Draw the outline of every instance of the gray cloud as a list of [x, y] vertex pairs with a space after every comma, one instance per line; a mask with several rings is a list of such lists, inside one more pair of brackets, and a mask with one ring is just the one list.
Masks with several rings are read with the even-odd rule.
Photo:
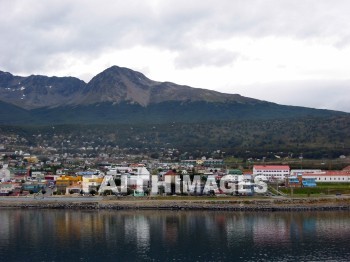
[[257, 0], [192, 1], [118, 1], [106, 0], [100, 1], [70, 0], [58, 1], [26, 1], [0, 1], [0, 31], [2, 36], [0, 42], [1, 53], [0, 62], [7, 69], [12, 70], [27, 69], [44, 69], [50, 59], [54, 59], [59, 54], [77, 54], [89, 57], [94, 57], [108, 48], [122, 49], [136, 45], [152, 46], [157, 48], [175, 50], [184, 56], [188, 49], [195, 48], [192, 44], [194, 40], [205, 43], [207, 41], [225, 39], [229, 37], [245, 35], [252, 37], [261, 37], [274, 35], [300, 38], [311, 37], [336, 37], [339, 45], [348, 44], [350, 21], [347, 16], [350, 12], [350, 1], [307, 0], [303, 1], [288, 0], [284, 1], [268, 0], [261, 1]]
[[[212, 41], [244, 36], [254, 39], [272, 36], [299, 39], [315, 39], [315, 41], [331, 43], [339, 49], [349, 46], [350, 39], [350, 21], [348, 17], [350, 12], [350, 2], [346, 0], [331, 1], [327, 0], [305, 0], [301, 1], [291, 0], [196, 0], [192, 1], [184, 0], [141, 1], [103, 0], [99, 1], [81, 0], [9, 0], [0, 1], [0, 69], [16, 73], [43, 73], [68, 67], [70, 56], [87, 62], [91, 61], [111, 50], [121, 50], [136, 46], [146, 46], [161, 50], [170, 50], [177, 54], [175, 61], [175, 68], [191, 68], [203, 66], [225, 66], [237, 62], [239, 55], [220, 48], [214, 50], [203, 47]], [[318, 90], [332, 98], [333, 104], [327, 103], [311, 104], [318, 107], [327, 106], [337, 109], [344, 108], [350, 112], [348, 100], [341, 92], [350, 92], [344, 87], [334, 87], [330, 84], [325, 87], [304, 87], [311, 93]], [[289, 88], [278, 93], [285, 102], [291, 104]], [[330, 90], [339, 90], [336, 98]], [[252, 94], [260, 93], [252, 87]], [[146, 67], [145, 63], [140, 67]]]
[[308, 80], [306, 81], [298, 81], [280, 82], [261, 84], [256, 84], [253, 86], [238, 87], [234, 90], [238, 91], [243, 95], [274, 102], [281, 104], [310, 107], [324, 109], [330, 109], [348, 112], [350, 113], [350, 98], [349, 94], [350, 86], [350, 80]]
[[238, 59], [239, 55], [235, 53], [226, 50], [220, 49], [213, 50], [209, 49], [199, 48], [192, 48], [183, 51], [179, 53], [175, 60], [175, 66], [182, 68], [191, 68], [205, 65], [206, 66], [212, 66], [219, 67], [231, 64]]

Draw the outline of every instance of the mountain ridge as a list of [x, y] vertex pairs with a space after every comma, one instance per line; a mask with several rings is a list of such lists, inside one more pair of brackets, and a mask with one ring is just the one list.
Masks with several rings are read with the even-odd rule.
[[[246, 97], [236, 94], [228, 94], [206, 89], [192, 87], [185, 85], [179, 85], [168, 81], [162, 82], [151, 80], [141, 73], [125, 67], [112, 66], [101, 72], [95, 76], [87, 83], [75, 77], [63, 77], [36, 75], [31, 75], [26, 77], [13, 75], [8, 72], [4, 72], [0, 71], [0, 101], [11, 103], [26, 109], [34, 109], [42, 107], [53, 107], [70, 104], [74, 105], [83, 104], [91, 104], [105, 102], [111, 102], [118, 103], [124, 101], [135, 102], [143, 106], [147, 106], [152, 103], [158, 103], [168, 101], [179, 101], [186, 102], [190, 101], [227, 102], [231, 101], [247, 103], [257, 103], [261, 100]], [[44, 99], [43, 96], [49, 94], [53, 87], [60, 88], [58, 95], [62, 95], [55, 100], [47, 96]], [[26, 86], [28, 83], [31, 89], [37, 90], [29, 90], [36, 92], [34, 100], [30, 100], [26, 97], [29, 93]], [[62, 82], [70, 89], [70, 96], [67, 102], [67, 94], [62, 92]], [[9, 95], [14, 93], [15, 97]]]
[[0, 123], [7, 124], [25, 123], [23, 124], [82, 123], [92, 124], [97, 123], [128, 123], [132, 122], [139, 123], [163, 123], [175, 121], [179, 122], [224, 121], [251, 119], [276, 119], [288, 118], [292, 119], [306, 117], [329, 117], [349, 114], [344, 112], [283, 105], [242, 96], [238, 94], [229, 94], [167, 82], [162, 82], [151, 80], [141, 73], [128, 68], [113, 66], [96, 75], [87, 83], [75, 77], [64, 77], [33, 75], [27, 77], [15, 76], [10, 73], [0, 71]]
[[90, 104], [101, 102], [117, 102], [126, 101], [135, 102], [143, 106], [147, 106], [154, 103], [159, 103], [167, 101], [180, 101], [184, 102], [189, 101], [201, 101], [203, 100], [213, 102], [225, 102], [234, 100], [238, 102], [244, 100], [259, 101], [252, 99], [243, 97], [236, 94], [226, 94], [215, 91], [192, 87], [184, 85], [179, 85], [168, 81], [162, 82], [151, 80], [141, 73], [124, 67], [112, 66], [95, 76], [88, 82], [83, 94], [89, 93], [86, 90], [95, 92], [107, 87], [114, 87], [114, 89], [109, 89], [110, 92], [108, 98], [97, 96], [90, 97], [95, 93], [90, 93], [87, 98], [85, 97], [82, 101], [88, 102]]
[[40, 75], [31, 75], [27, 77], [15, 76], [10, 73], [0, 71], [0, 100], [6, 103], [12, 104], [28, 110], [43, 107], [52, 107], [70, 104], [73, 102], [80, 90], [85, 84], [85, 82], [75, 77], [57, 77], [55, 76], [51, 77]]

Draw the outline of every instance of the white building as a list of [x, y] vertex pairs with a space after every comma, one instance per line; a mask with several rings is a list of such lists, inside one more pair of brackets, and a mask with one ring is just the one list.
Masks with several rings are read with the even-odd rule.
[[292, 169], [290, 172], [290, 176], [294, 176], [292, 177], [299, 175], [303, 175], [305, 173], [318, 173], [322, 171], [321, 169]]
[[0, 170], [0, 182], [5, 182], [10, 180], [10, 169], [9, 171], [8, 166], [6, 163]]
[[127, 182], [129, 186], [132, 185], [138, 185], [149, 186], [151, 178], [151, 174], [145, 166], [141, 164], [135, 164], [137, 165], [123, 166], [114, 166], [110, 168], [107, 172], [107, 175], [112, 176], [117, 178], [121, 178], [122, 175], [126, 175], [128, 179]]
[[253, 176], [261, 175], [266, 177], [269, 181], [276, 180], [283, 180], [290, 175], [290, 167], [287, 165], [254, 165], [253, 168]]
[[139, 185], [148, 186], [150, 185], [151, 175], [147, 168], [143, 166], [133, 166], [135, 167], [130, 166], [131, 170], [129, 170], [128, 183], [131, 184], [135, 184]]
[[339, 171], [319, 171], [321, 172], [307, 173], [303, 173], [303, 177], [306, 178], [315, 178], [315, 182], [318, 183], [349, 183], [350, 181], [350, 174], [349, 172]]
[[301, 169], [291, 170], [291, 175], [293, 174], [294, 176], [298, 175], [302, 175], [304, 179], [305, 178], [314, 178], [316, 183], [330, 183], [328, 182], [335, 183], [349, 183], [350, 181], [350, 165], [342, 170], [336, 171], [338, 170], [330, 170], [332, 171], [324, 170], [313, 169], [309, 170], [303, 170]]

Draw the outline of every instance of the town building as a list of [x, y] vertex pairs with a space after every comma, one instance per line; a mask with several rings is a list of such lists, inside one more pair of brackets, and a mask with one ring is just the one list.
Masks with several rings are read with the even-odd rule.
[[290, 175], [290, 167], [287, 165], [254, 165], [253, 168], [253, 176], [262, 175], [260, 176], [265, 176], [267, 180], [271, 181], [278, 180], [283, 180]]
[[314, 178], [315, 179], [317, 183], [330, 183], [328, 182], [335, 183], [349, 183], [350, 181], [350, 173], [342, 171], [320, 171], [322, 172], [312, 173], [303, 173], [303, 177], [308, 178]]
[[82, 189], [83, 193], [87, 194], [93, 191], [98, 192], [99, 187], [101, 184], [103, 180], [103, 176], [95, 175], [91, 174], [89, 175], [84, 175], [82, 178], [82, 183], [81, 181]]
[[207, 158], [209, 159], [202, 158], [204, 159], [192, 160], [181, 160], [180, 164], [183, 165], [199, 166], [214, 167], [220, 167], [224, 165], [224, 160], [222, 159], [217, 159]]
[[294, 174], [298, 175], [302, 175], [303, 178], [310, 178], [314, 179], [318, 183], [330, 183], [328, 182], [335, 183], [350, 183], [350, 170], [349, 166], [341, 170], [337, 171], [333, 170], [292, 170]]
[[20, 194], [22, 189], [22, 187], [21, 183], [3, 182], [5, 183], [0, 183], [0, 196], [7, 196], [12, 195], [16, 196]]
[[305, 177], [301, 174], [299, 174], [297, 175], [288, 177], [287, 180], [286, 186], [289, 187], [316, 187], [316, 179], [312, 177]]
[[57, 190], [57, 192], [61, 194], [65, 194], [67, 189], [67, 187], [71, 186], [74, 184], [76, 184], [81, 183], [82, 179], [82, 176], [67, 176], [63, 175], [58, 178], [57, 178], [55, 182]]

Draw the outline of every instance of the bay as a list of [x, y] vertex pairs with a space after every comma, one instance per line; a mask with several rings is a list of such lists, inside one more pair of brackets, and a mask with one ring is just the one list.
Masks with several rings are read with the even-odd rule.
[[18, 209], [1, 209], [0, 214], [0, 251], [1, 261], [190, 261], [350, 261], [349, 243], [350, 237], [350, 213], [346, 211], [336, 212], [251, 212], [161, 211], [109, 211]]

